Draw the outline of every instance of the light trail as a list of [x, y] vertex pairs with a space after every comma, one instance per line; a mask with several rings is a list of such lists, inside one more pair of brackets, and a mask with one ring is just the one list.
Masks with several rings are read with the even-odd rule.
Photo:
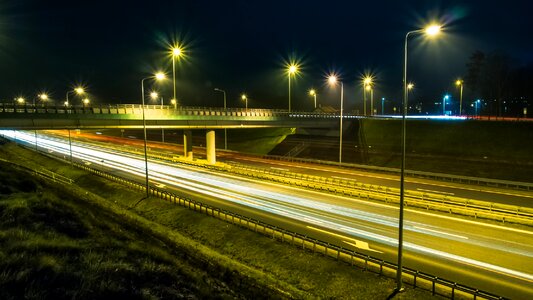
[[[305, 220], [308, 224], [322, 227], [331, 235], [339, 235], [333, 232], [341, 232], [350, 236], [342, 236], [344, 243], [357, 247], [358, 243], [369, 250], [374, 251], [369, 241], [396, 247], [398, 239], [373, 232], [369, 229], [363, 230], [356, 227], [349, 219], [353, 219], [391, 228], [397, 228], [397, 218], [333, 204], [318, 201], [293, 195], [286, 195], [282, 193], [249, 186], [241, 180], [173, 167], [163, 163], [150, 161], [149, 166], [150, 180], [156, 183], [191, 191], [229, 202], [264, 211], [298, 221]], [[144, 160], [132, 154], [121, 154], [111, 153], [98, 147], [83, 147], [78, 144], [72, 145], [73, 157], [112, 169], [116, 169], [140, 177], [144, 177]], [[533, 282], [533, 275], [503, 267], [497, 265], [407, 242], [403, 246], [409, 250], [431, 256], [435, 256], [520, 279], [529, 282]], [[440, 230], [436, 227], [411, 221], [406, 221], [405, 230], [425, 235], [499, 250], [532, 258], [533, 252], [497, 245], [487, 245], [480, 241], [473, 241], [466, 236], [447, 232]], [[56, 140], [51, 140], [38, 137], [38, 146], [64, 155], [70, 155], [68, 143]], [[17, 140], [31, 144], [35, 143], [35, 135], [17, 131], [16, 136]], [[12, 132], [0, 131], [0, 133], [12, 138], [16, 135]], [[368, 241], [360, 241], [351, 237], [364, 238]], [[316, 230], [315, 226], [306, 227]]]

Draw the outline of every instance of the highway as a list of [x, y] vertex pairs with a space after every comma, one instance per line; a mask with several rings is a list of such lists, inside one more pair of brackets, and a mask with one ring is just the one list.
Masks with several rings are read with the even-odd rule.
[[[388, 174], [376, 172], [350, 169], [333, 166], [265, 159], [255, 156], [243, 154], [237, 152], [217, 150], [217, 161], [230, 163], [234, 162], [264, 168], [325, 177], [327, 178], [348, 179], [364, 183], [395, 188], [399, 188], [399, 176], [394, 174]], [[459, 197], [483, 201], [527, 207], [533, 207], [533, 192], [464, 184], [417, 178], [406, 177], [406, 189], [411, 190]], [[110, 136], [83, 133], [72, 135], [76, 140], [90, 142], [95, 141], [107, 143], [114, 148], [118, 145], [142, 149], [143, 141], [136, 139], [124, 139]], [[149, 142], [149, 148], [157, 152], [183, 155], [183, 146], [167, 143]], [[205, 158], [205, 148], [196, 147], [193, 150], [196, 158]], [[66, 132], [57, 132], [53, 135], [60, 136], [66, 136]]]
[[[204, 169], [200, 170], [155, 160], [149, 162], [150, 183], [160, 188], [195, 199], [210, 205], [222, 208], [331, 243], [392, 262], [396, 261], [398, 207], [346, 197], [217, 173]], [[407, 208], [405, 218], [405, 266], [508, 298], [524, 299], [533, 298], [533, 232], [531, 228], [506, 226], [492, 223], [487, 223]], [[72, 146], [73, 157], [78, 161], [103, 170], [110, 171], [117, 175], [144, 182], [144, 162], [141, 156], [99, 146], [76, 139]], [[40, 134], [38, 138], [39, 148], [63, 157], [69, 155], [69, 144], [64, 138], [50, 137]], [[36, 141], [33, 133], [17, 132], [17, 139], [31, 145]], [[359, 171], [341, 176], [365, 177]], [[12, 131], [4, 131], [4, 135], [14, 137]], [[309, 168], [308, 172], [318, 172]], [[339, 172], [349, 172], [340, 168]]]

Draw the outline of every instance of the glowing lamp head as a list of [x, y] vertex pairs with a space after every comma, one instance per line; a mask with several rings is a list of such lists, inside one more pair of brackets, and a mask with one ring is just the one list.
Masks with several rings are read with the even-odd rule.
[[22, 97], [18, 97], [16, 100], [17, 102], [21, 104], [25, 102], [25, 99]]
[[441, 26], [439, 25], [430, 25], [425, 29], [425, 33], [430, 36], [434, 36], [441, 32]]
[[89, 105], [90, 101], [88, 98], [84, 98], [86, 99], [83, 99], [83, 103], [87, 105], [88, 103]]
[[459, 86], [463, 84], [463, 81], [459, 79], [458, 80], [457, 79], [455, 83], [458, 87]]
[[363, 83], [364, 81], [364, 84], [368, 86], [368, 85], [372, 84], [372, 78], [370, 77], [365, 77]]
[[414, 88], [414, 84], [413, 83], [409, 83], [407, 86], [407, 89], [410, 90]]
[[177, 103], [176, 99], [171, 99], [171, 104], [176, 104]]
[[446, 100], [450, 99], [449, 98], [449, 95], [445, 95], [444, 98]]
[[290, 75], [295, 74], [298, 70], [298, 69], [297, 65], [291, 64], [288, 68], [288, 72]]
[[64, 104], [66, 106], [70, 105], [69, 104], [68, 101], [65, 101]]
[[338, 81], [337, 76], [334, 75], [330, 75], [328, 78], [328, 83], [331, 85], [335, 85], [337, 82]]
[[158, 94], [157, 92], [152, 92], [151, 91], [150, 96], [152, 99], [157, 99], [159, 95]]
[[43, 93], [41, 94], [39, 94], [39, 98], [42, 100], [47, 100], [48, 99], [48, 95]]
[[315, 96], [316, 95], [316, 91], [313, 89], [312, 88], [309, 92], [310, 97], [311, 96]]
[[366, 88], [364, 88], [368, 91], [372, 90], [372, 89], [371, 85], [366, 85]]
[[182, 51], [181, 47], [177, 46], [172, 48], [172, 55], [175, 57], [180, 57], [183, 53], [183, 49]]
[[160, 80], [162, 80], [166, 78], [166, 76], [163, 72], [159, 72], [155, 74], [155, 79], [159, 81]]
[[247, 96], [244, 94], [242, 94], [241, 97], [242, 100], [247, 100]]
[[84, 92], [84, 88], [80, 87], [78, 87], [74, 89], [75, 92], [80, 95], [83, 94], [84, 94], [85, 90]]

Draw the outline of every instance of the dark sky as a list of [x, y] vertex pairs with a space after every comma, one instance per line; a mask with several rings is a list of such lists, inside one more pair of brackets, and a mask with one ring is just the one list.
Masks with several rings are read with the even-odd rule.
[[[431, 42], [420, 36], [409, 40], [409, 79], [417, 85], [412, 97], [416, 100], [434, 99], [448, 91], [454, 93], [453, 80], [465, 73], [465, 61], [474, 50], [503, 51], [515, 58], [518, 64], [533, 62], [533, 5], [525, 1], [318, 1], [207, 1], [203, 0], [175, 1], [63, 1], [11, 0], [0, 3], [0, 100], [9, 101], [19, 94], [31, 99], [41, 90], [47, 90], [55, 100], [62, 102], [69, 87], [79, 82], [87, 85], [94, 103], [140, 103], [140, 80], [161, 67], [171, 76], [171, 61], [166, 48], [173, 38], [183, 42], [188, 57], [178, 65], [178, 98], [184, 106], [222, 106], [222, 95], [213, 92], [215, 86], [228, 92], [228, 107], [239, 106], [238, 95], [244, 91], [250, 96], [250, 107], [287, 108], [287, 78], [283, 68], [284, 61], [291, 57], [301, 61], [303, 71], [293, 83], [293, 108], [310, 110], [313, 102], [306, 92], [312, 86], [319, 90], [319, 103], [338, 106], [338, 95], [324, 84], [324, 75], [330, 71], [339, 72], [345, 85], [345, 99], [348, 110], [360, 104], [362, 96], [359, 79], [363, 72], [373, 72], [377, 80], [375, 98], [399, 101], [402, 84], [403, 41], [406, 31], [417, 29], [433, 19], [445, 24], [445, 33]], [[161, 91], [165, 99], [171, 98], [172, 85], [169, 81], [155, 87]], [[146, 89], [152, 89], [152, 83], [146, 81]]]

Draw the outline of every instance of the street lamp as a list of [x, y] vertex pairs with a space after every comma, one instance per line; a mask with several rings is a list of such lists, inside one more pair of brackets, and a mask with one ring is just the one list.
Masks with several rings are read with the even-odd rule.
[[[218, 92], [219, 92], [223, 93], [224, 105], [224, 110], [225, 112], [227, 108], [226, 105], [226, 93], [225, 91], [218, 88], [213, 89]], [[228, 129], [224, 128], [224, 149], [227, 150], [227, 130]]]
[[25, 99], [23, 97], [19, 97], [15, 99], [17, 103], [21, 105], [25, 103]]
[[405, 184], [405, 167], [406, 145], [406, 117], [408, 105], [407, 99], [408, 97], [407, 68], [408, 46], [408, 37], [413, 34], [424, 34], [428, 36], [436, 36], [441, 30], [441, 25], [432, 25], [425, 28], [407, 32], [405, 36], [404, 45], [404, 67], [403, 78], [404, 94], [402, 106], [403, 106], [402, 115], [402, 132], [401, 136], [402, 150], [401, 162], [400, 191], [399, 225], [398, 250], [398, 262], [396, 281], [397, 285], [395, 289], [394, 293], [403, 292], [402, 273], [403, 237], [404, 202]]
[[[46, 93], [42, 93], [38, 95], [38, 97], [44, 104], [44, 100], [45, 101], [49, 99], [47, 94]], [[33, 104], [34, 108], [35, 106], [35, 101]]]
[[176, 75], [175, 60], [183, 55], [183, 48], [177, 45], [171, 48], [172, 61], [173, 67], [173, 99], [177, 99], [176, 96]]
[[340, 118], [339, 141], [339, 164], [343, 163], [342, 162], [342, 142], [343, 130], [342, 132], [343, 124], [343, 82], [338, 80], [337, 75], [333, 74], [331, 74], [328, 78], [328, 83], [333, 86], [334, 86], [339, 82], [341, 86], [340, 105]]
[[82, 100], [83, 102], [84, 109], [90, 102], [90, 99], [86, 98], [85, 98]]
[[372, 77], [370, 76], [365, 76], [363, 79], [363, 108], [364, 112], [363, 114], [365, 117], [367, 113], [366, 106], [366, 90], [370, 90], [371, 88], [372, 87], [368, 88], [372, 83]]
[[316, 110], [317, 106], [317, 94], [315, 90], [313, 89], [312, 88], [309, 92], [309, 95], [314, 97], [314, 107]]
[[414, 88], [414, 84], [413, 83], [409, 83], [407, 86], [407, 91], [406, 98], [407, 96], [406, 100], [408, 103], [408, 100], [409, 92]]
[[142, 104], [142, 118], [143, 122], [144, 142], [144, 148], [145, 164], [146, 186], [146, 198], [148, 198], [150, 193], [149, 184], [148, 170], [147, 151], [147, 142], [146, 121], [145, 114], [144, 85], [144, 81], [147, 79], [155, 79], [157, 82], [166, 78], [165, 74], [161, 72], [159, 72], [154, 75], [144, 78], [141, 81]]
[[445, 95], [443, 98], [442, 105], [443, 103], [443, 115], [446, 115], [446, 109], [445, 111], [446, 105], [446, 103], [449, 99], [449, 95]]
[[384, 115], [384, 105], [385, 97], [382, 97], [381, 101], [382, 107], [382, 115]]
[[298, 71], [298, 65], [296, 64], [292, 63], [287, 67], [288, 81], [288, 88], [289, 102], [288, 111], [291, 112], [291, 77], [297, 73]]
[[460, 98], [459, 111], [459, 115], [462, 115], [462, 105], [463, 91], [464, 81], [461, 79], [459, 79], [455, 81], [456, 86], [460, 87]]
[[68, 96], [70, 93], [75, 93], [79, 95], [81, 95], [85, 93], [85, 91], [83, 87], [77, 87], [74, 89], [66, 92], [66, 97], [65, 106], [67, 106], [69, 105], [69, 101]]
[[175, 110], [177, 109], [177, 103], [176, 99], [171, 99], [171, 101], [170, 101], [172, 105], [173, 105]]
[[241, 96], [241, 100], [245, 101], [245, 106], [247, 112], [248, 105], [247, 102], [248, 104], [248, 99], [246, 94], [242, 94]]

